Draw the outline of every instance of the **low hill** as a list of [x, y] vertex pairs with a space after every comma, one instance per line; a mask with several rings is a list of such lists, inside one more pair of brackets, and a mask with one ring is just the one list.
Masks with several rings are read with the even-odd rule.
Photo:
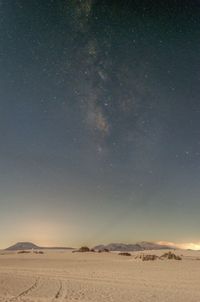
[[70, 247], [42, 247], [38, 246], [31, 242], [19, 242], [15, 244], [5, 249], [5, 250], [10, 251], [27, 250], [49, 249], [64, 249], [68, 250], [69, 249], [74, 249]]
[[29, 250], [36, 249], [40, 249], [40, 247], [30, 242], [19, 242], [15, 244], [5, 249], [9, 251], [22, 250]]
[[112, 243], [107, 245], [98, 245], [93, 248], [96, 250], [100, 250], [107, 249], [110, 251], [120, 251], [125, 252], [134, 251], [153, 250], [165, 249], [169, 249], [173, 248], [165, 245], [161, 245], [156, 243], [148, 242], [142, 241], [144, 242], [140, 242], [133, 244], [116, 243]]

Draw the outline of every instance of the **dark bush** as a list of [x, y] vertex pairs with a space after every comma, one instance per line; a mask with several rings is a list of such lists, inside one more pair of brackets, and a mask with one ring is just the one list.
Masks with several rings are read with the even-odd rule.
[[22, 250], [17, 252], [19, 253], [18, 254], [30, 253], [30, 251]]
[[126, 256], [131, 256], [131, 254], [127, 252], [122, 252], [117, 255]]
[[142, 255], [141, 259], [143, 260], [141, 261], [153, 261], [158, 259], [159, 257], [155, 255]]
[[166, 253], [161, 256], [160, 259], [177, 260], [181, 260], [183, 259], [179, 256], [175, 254], [170, 251]]
[[34, 251], [35, 254], [44, 254], [44, 252], [42, 251]]
[[90, 252], [90, 249], [88, 247], [84, 246], [80, 248], [77, 250], [72, 252]]

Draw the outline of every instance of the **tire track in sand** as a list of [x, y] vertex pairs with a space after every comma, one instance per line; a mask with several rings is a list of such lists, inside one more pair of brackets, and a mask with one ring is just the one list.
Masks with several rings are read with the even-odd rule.
[[54, 297], [52, 301], [53, 302], [53, 301], [57, 301], [57, 300], [62, 298], [63, 292], [63, 288], [62, 281], [59, 280], [59, 288]]
[[11, 301], [9, 302], [14, 301], [25, 296], [38, 287], [39, 279], [39, 277], [30, 287], [23, 291], [19, 294], [17, 296], [13, 297], [8, 301]]

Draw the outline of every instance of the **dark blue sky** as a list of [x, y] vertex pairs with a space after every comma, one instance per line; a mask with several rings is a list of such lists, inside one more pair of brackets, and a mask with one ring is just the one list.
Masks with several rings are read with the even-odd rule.
[[49, 1], [1, 0], [0, 5], [0, 193], [0, 243], [1, 247], [17, 240], [31, 240], [41, 244], [55, 244], [78, 245], [82, 243], [92, 244], [114, 241], [133, 242], [139, 240], [162, 240], [180, 242], [199, 242], [200, 180], [200, 33], [200, 1], [169, 1], [160, 3], [153, 1], [141, 1], [55, 0]]

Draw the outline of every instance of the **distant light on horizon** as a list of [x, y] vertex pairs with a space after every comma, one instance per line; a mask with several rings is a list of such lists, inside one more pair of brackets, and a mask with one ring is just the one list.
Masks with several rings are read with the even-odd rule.
[[200, 242], [194, 243], [177, 243], [164, 241], [160, 241], [157, 243], [161, 244], [166, 245], [168, 246], [177, 248], [182, 249], [200, 250]]

